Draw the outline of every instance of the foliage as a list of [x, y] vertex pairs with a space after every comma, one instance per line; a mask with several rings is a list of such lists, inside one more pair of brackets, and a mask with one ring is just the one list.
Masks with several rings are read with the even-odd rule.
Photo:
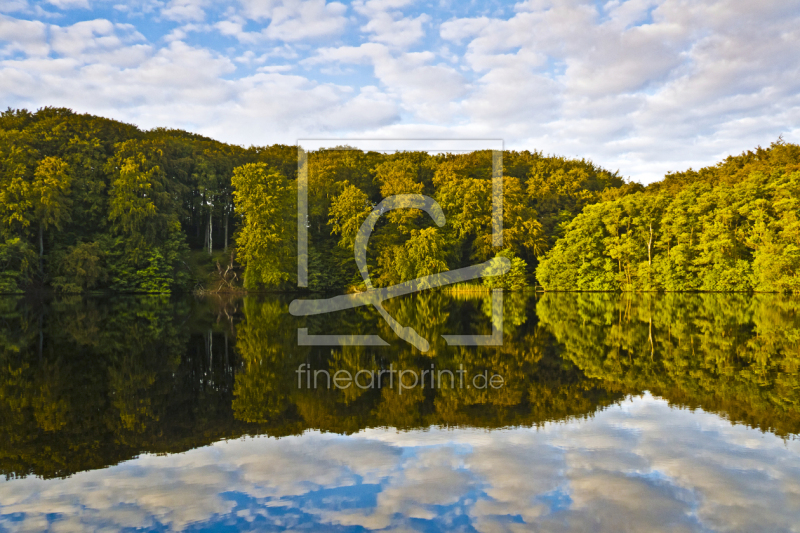
[[504, 274], [494, 274], [490, 271], [488, 277], [483, 277], [483, 285], [492, 289], [502, 289], [514, 291], [521, 290], [528, 286], [527, 263], [522, 259], [515, 256], [512, 250], [507, 249], [498, 253], [496, 257], [505, 257], [511, 261], [509, 271]]
[[537, 277], [542, 285], [550, 290], [779, 291], [800, 291], [800, 147], [777, 142], [767, 150], [759, 149], [756, 155], [749, 152], [698, 172], [671, 175], [647, 189], [586, 207], [567, 227], [566, 234], [538, 266]]
[[415, 279], [448, 270], [446, 261], [448, 252], [444, 238], [433, 228], [428, 228], [421, 230], [412, 230], [409, 239], [402, 245], [392, 247], [391, 252], [382, 254], [380, 258], [380, 275], [376, 280], [376, 285], [385, 286]]
[[[264, 434], [278, 437], [312, 430], [350, 433], [373, 427], [426, 428], [430, 426], [492, 428], [531, 426], [589, 416], [628, 395], [648, 391], [682, 408], [701, 409], [790, 439], [800, 434], [799, 358], [800, 303], [795, 295], [679, 294], [548, 293], [536, 300], [531, 292], [514, 292], [504, 295], [503, 345], [483, 348], [448, 346], [441, 334], [489, 333], [492, 313], [491, 293], [448, 295], [440, 291], [426, 291], [385, 302], [387, 312], [431, 341], [431, 350], [423, 354], [398, 341], [378, 351], [356, 347], [298, 347], [296, 327], [307, 326], [311, 334], [375, 334], [394, 342], [397, 338], [378, 314], [365, 308], [301, 320], [288, 314], [288, 299], [282, 296], [212, 297], [118, 296], [114, 297], [0, 298], [0, 473], [6, 476], [58, 477], [115, 464], [143, 453], [175, 453], [238, 436]], [[397, 370], [464, 369], [467, 377], [489, 370], [505, 376], [505, 386], [487, 391], [458, 386], [445, 377], [438, 386], [397, 392], [397, 387], [328, 389], [322, 375], [317, 389], [297, 385], [300, 363], [324, 371]]]
[[30, 281], [32, 277], [36, 260], [35, 254], [29, 245], [19, 238], [14, 238], [4, 242], [0, 242], [0, 293], [14, 293], [21, 292]]
[[564, 346], [563, 356], [578, 366], [587, 376], [601, 380], [611, 388], [615, 384], [624, 390], [640, 391], [648, 390], [678, 405], [721, 413], [734, 422], [740, 422], [785, 436], [800, 433], [800, 403], [798, 389], [800, 307], [796, 297], [777, 295], [743, 295], [695, 294], [641, 295], [598, 293], [548, 293], [538, 302], [536, 312], [542, 323]]
[[[233, 203], [231, 179], [235, 166], [260, 161], [269, 162], [292, 180], [296, 174], [296, 149], [286, 146], [240, 148], [178, 130], [157, 129], [145, 132], [124, 123], [58, 108], [44, 108], [34, 112], [10, 109], [0, 114], [0, 239], [7, 253], [18, 259], [4, 262], [10, 270], [3, 271], [3, 290], [49, 286], [63, 292], [95, 290], [160, 292], [191, 289], [199, 280], [194, 280], [185, 265], [190, 249], [223, 250], [230, 246], [237, 224]], [[29, 270], [28, 256], [18, 251], [36, 249], [40, 256], [38, 273]]]
[[[244, 269], [242, 279], [247, 289], [289, 289], [294, 275], [295, 199], [299, 155], [295, 146], [277, 145], [244, 149], [183, 131], [161, 128], [144, 131], [130, 125], [61, 108], [43, 108], [35, 112], [9, 110], [0, 114], [0, 235], [7, 243], [16, 238], [39, 252], [39, 272], [5, 273], [8, 287], [49, 286], [64, 293], [92, 290], [139, 292], [188, 290], [207, 284], [206, 268], [190, 270], [190, 252], [202, 250], [212, 259], [218, 251], [234, 247]], [[498, 254], [492, 240], [492, 172], [501, 163], [504, 171], [503, 247], [532, 268], [555, 241], [564, 223], [623, 183], [621, 178], [586, 161], [545, 156], [537, 152], [504, 152], [500, 158], [488, 151], [454, 155], [419, 152], [379, 153], [339, 147], [309, 152], [304, 170], [308, 178], [309, 287], [316, 290], [342, 290], [362, 283], [352, 258], [353, 237], [373, 206], [391, 195], [414, 193], [434, 197], [443, 207], [448, 223], [440, 229], [418, 209], [393, 210], [380, 219], [370, 240], [368, 263], [378, 283], [470, 265]], [[765, 265], [758, 270], [773, 283], [786, 283]]]
[[69, 194], [72, 180], [69, 166], [59, 158], [50, 156], [45, 158], [37, 165], [31, 190], [32, 194], [33, 216], [44, 230], [52, 225], [61, 230], [62, 225], [70, 219], [69, 209], [71, 205]]
[[362, 224], [372, 210], [367, 194], [353, 185], [345, 184], [342, 193], [335, 197], [331, 205], [329, 222], [333, 234], [341, 235], [339, 246], [343, 248], [352, 250], [356, 236]]
[[104, 267], [104, 252], [96, 242], [83, 243], [70, 247], [61, 259], [58, 269], [59, 276], [54, 277], [52, 284], [55, 289], [60, 292], [77, 293], [96, 288], [101, 283], [106, 281], [107, 271]]
[[291, 279], [293, 255], [292, 238], [297, 234], [293, 223], [295, 210], [292, 204], [296, 194], [284, 175], [262, 163], [253, 163], [236, 168], [232, 180], [237, 208], [242, 221], [237, 238], [238, 258], [245, 267], [245, 287], [274, 286]]

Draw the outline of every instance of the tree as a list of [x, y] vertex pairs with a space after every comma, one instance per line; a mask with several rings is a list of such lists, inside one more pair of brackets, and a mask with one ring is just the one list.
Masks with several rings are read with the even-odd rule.
[[159, 166], [151, 166], [143, 153], [135, 157], [130, 157], [123, 160], [119, 169], [119, 177], [115, 179], [112, 185], [109, 220], [113, 222], [118, 230], [129, 235], [148, 233], [152, 235], [151, 222], [155, 221], [158, 210], [154, 201], [154, 179], [160, 171]]
[[377, 281], [378, 285], [388, 285], [411, 280], [448, 270], [447, 262], [448, 252], [447, 244], [441, 232], [433, 227], [420, 230], [412, 230], [409, 238], [403, 245], [392, 247], [390, 251], [381, 255], [379, 260], [381, 273]]
[[643, 191], [612, 197], [607, 201], [589, 206], [568, 225], [564, 236], [538, 266], [537, 278], [548, 289], [589, 290], [750, 291], [800, 291], [800, 225], [798, 218], [800, 150], [777, 142], [767, 150], [759, 149], [756, 156], [749, 152], [709, 168], [673, 175]]
[[237, 238], [237, 256], [245, 267], [245, 288], [255, 288], [259, 286], [275, 287], [292, 278], [293, 248], [291, 244], [296, 234], [295, 217], [295, 207], [292, 201], [296, 194], [284, 175], [263, 163], [252, 163], [238, 167], [234, 171], [232, 181], [238, 214], [241, 218], [241, 225]]
[[331, 205], [329, 223], [332, 228], [332, 233], [340, 235], [339, 246], [346, 249], [352, 250], [355, 238], [362, 224], [373, 209], [367, 195], [356, 186], [346, 183], [343, 192], [335, 197]]
[[504, 249], [495, 256], [508, 258], [511, 262], [509, 271], [503, 274], [493, 276], [491, 270], [488, 276], [483, 278], [483, 285], [492, 289], [521, 290], [528, 286], [527, 275], [527, 263], [514, 255], [513, 251], [509, 249]]
[[29, 281], [35, 269], [34, 264], [36, 260], [36, 255], [29, 245], [21, 239], [17, 237], [4, 242], [0, 242], [0, 293], [13, 293], [20, 292], [25, 283]]
[[53, 285], [56, 290], [63, 292], [78, 293], [95, 288], [108, 277], [103, 262], [105, 254], [96, 242], [83, 243], [70, 247], [68, 251], [60, 261], [57, 272], [59, 275], [53, 279]]
[[33, 184], [31, 188], [34, 216], [38, 226], [39, 262], [39, 272], [43, 272], [43, 258], [44, 250], [43, 237], [44, 231], [53, 226], [60, 230], [63, 224], [70, 220], [70, 208], [72, 203], [69, 197], [71, 182], [70, 170], [68, 164], [56, 157], [46, 157], [40, 162], [35, 171]]

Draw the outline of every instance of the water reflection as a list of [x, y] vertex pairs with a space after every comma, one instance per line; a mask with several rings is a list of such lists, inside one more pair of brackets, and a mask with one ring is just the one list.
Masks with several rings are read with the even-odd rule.
[[670, 294], [663, 296], [648, 295], [624, 296], [602, 293], [547, 294], [537, 305], [537, 316], [564, 348], [561, 355], [576, 365], [588, 377], [601, 380], [606, 387], [617, 387], [629, 394], [648, 390], [682, 406], [697, 407], [719, 413], [736, 422], [740, 422], [785, 436], [799, 433], [800, 426], [800, 298], [771, 295]]
[[[342, 528], [504, 531], [527, 530], [742, 530], [788, 530], [800, 521], [800, 450], [795, 437], [800, 431], [800, 301], [789, 297], [724, 295], [505, 294], [504, 345], [496, 347], [448, 347], [440, 335], [491, 332], [490, 295], [431, 292], [386, 302], [389, 313], [433, 342], [425, 354], [397, 339], [376, 311], [364, 308], [324, 317], [293, 318], [288, 312], [289, 299], [270, 297], [236, 299], [137, 297], [40, 300], [0, 297], [0, 469], [9, 481], [0, 485], [1, 526], [11, 529], [73, 528], [232, 529]], [[466, 368], [469, 376], [487, 369], [504, 375], [506, 385], [499, 390], [451, 387], [410, 389], [298, 388], [296, 369], [301, 364], [331, 372], [386, 369]], [[393, 343], [390, 348], [297, 346], [297, 327], [308, 327], [311, 334], [378, 334]]]
[[279, 439], [263, 437], [225, 441], [177, 455], [161, 456], [147, 455], [108, 469], [84, 472], [65, 479], [47, 481], [34, 477], [0, 483], [4, 527], [41, 530], [52, 528], [79, 530], [138, 528], [157, 530], [274, 530], [499, 531], [791, 531], [800, 516], [800, 444], [729, 423], [712, 414], [674, 409], [648, 395], [599, 412], [591, 420], [545, 424], [537, 429], [521, 428], [486, 432], [468, 429], [419, 431], [367, 430], [349, 437], [315, 432]]

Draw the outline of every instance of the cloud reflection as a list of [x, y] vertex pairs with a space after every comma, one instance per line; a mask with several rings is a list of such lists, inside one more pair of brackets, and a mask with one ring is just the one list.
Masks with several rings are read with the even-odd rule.
[[107, 469], [79, 473], [67, 479], [14, 479], [0, 482], [0, 527], [13, 531], [42, 530], [76, 531], [131, 528], [176, 530], [233, 529], [283, 530], [296, 529], [415, 531], [421, 530], [508, 531], [797, 531], [800, 523], [800, 443], [731, 423], [711, 413], [670, 408], [665, 401], [644, 395], [597, 413], [592, 419], [547, 424], [538, 429], [522, 428], [493, 431], [467, 429], [400, 432], [374, 429], [347, 436], [314, 432], [278, 439], [263, 437], [232, 440], [170, 456], [147, 455]]

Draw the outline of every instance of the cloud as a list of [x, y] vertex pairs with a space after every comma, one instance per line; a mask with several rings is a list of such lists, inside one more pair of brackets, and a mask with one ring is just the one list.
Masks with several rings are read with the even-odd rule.
[[362, 31], [370, 34], [371, 41], [402, 48], [406, 48], [420, 40], [425, 34], [423, 26], [430, 21], [431, 17], [424, 13], [414, 17], [404, 17], [401, 12], [393, 10], [414, 4], [413, 0], [358, 0], [352, 4], [355, 11], [368, 19], [367, 23], [360, 27]]
[[367, 43], [357, 47], [322, 48], [314, 56], [302, 62], [306, 65], [314, 65], [335, 63], [372, 65], [375, 76], [385, 88], [386, 92], [399, 100], [404, 109], [418, 120], [449, 120], [455, 109], [454, 101], [466, 94], [466, 83], [462, 76], [451, 66], [442, 64], [429, 64], [436, 58], [431, 52], [397, 53], [385, 45], [376, 43]]
[[130, 0], [122, 4], [113, 4], [113, 10], [120, 12], [125, 13], [132, 17], [138, 17], [143, 15], [157, 12], [164, 8], [165, 2], [162, 0]]
[[[794, 51], [800, 39], [800, 11], [794, 3], [776, 0], [754, 3], [743, 0], [612, 0], [608, 2], [523, 0], [502, 16], [453, 4], [446, 9], [410, 0], [357, 0], [350, 4], [320, 0], [243, 0], [222, 9], [207, 0], [142, 1], [113, 7], [131, 26], [79, 11], [84, 20], [75, 24], [49, 24], [25, 0], [0, 0], [0, 10], [20, 17], [0, 16], [0, 91], [7, 105], [70, 105], [80, 111], [99, 113], [150, 127], [160, 125], [189, 128], [228, 141], [244, 143], [291, 142], [291, 138], [338, 134], [348, 137], [430, 136], [504, 138], [507, 147], [589, 158], [600, 165], [645, 182], [659, 179], [668, 171], [713, 164], [728, 155], [771, 142], [781, 133], [788, 142], [800, 142], [800, 54]], [[202, 56], [209, 61], [206, 73], [181, 66], [178, 49], [191, 61]], [[160, 63], [185, 76], [159, 75], [159, 86], [147, 81]], [[276, 91], [272, 101], [265, 94], [266, 89]], [[185, 86], [184, 79], [194, 80], [196, 87]]]
[[[648, 182], [658, 178], [666, 171], [684, 168], [699, 161], [709, 165], [722, 157], [775, 139], [780, 132], [798, 131], [789, 120], [796, 112], [795, 97], [800, 81], [800, 54], [788, 53], [790, 40], [798, 40], [799, 12], [782, 2], [769, 2], [759, 6], [735, 0], [718, 3], [671, 0], [637, 0], [609, 2], [602, 7], [587, 2], [534, 0], [516, 5], [516, 14], [507, 20], [488, 17], [453, 19], [440, 25], [440, 37], [455, 44], [467, 43], [463, 59], [472, 71], [480, 75], [463, 105], [474, 123], [490, 126], [509, 114], [500, 110], [495, 119], [488, 118], [489, 102], [501, 102], [522, 112], [517, 127], [510, 125], [512, 147], [532, 145], [549, 152], [584, 155]], [[740, 122], [739, 118], [762, 116], [761, 126]], [[772, 38], [760, 37], [768, 26]], [[519, 81], [509, 83], [515, 71]]]
[[76, 8], [89, 9], [90, 5], [88, 0], [46, 0], [48, 4], [52, 5], [59, 9], [63, 10]]
[[205, 18], [205, 9], [209, 4], [208, 0], [170, 0], [166, 7], [161, 10], [161, 16], [167, 19], [180, 22], [202, 22]]
[[6, 44], [1, 50], [0, 54], [6, 56], [16, 52], [21, 52], [29, 56], [43, 56], [48, 54], [50, 49], [47, 40], [47, 27], [43, 22], [22, 20], [0, 15], [0, 43], [5, 42]]
[[477, 36], [487, 27], [492, 24], [492, 19], [485, 17], [453, 19], [440, 25], [440, 34], [443, 39], [460, 44], [464, 39]]
[[65, 479], [42, 480], [35, 478], [0, 480], [0, 527], [85, 529], [160, 528], [178, 530], [257, 520], [262, 529], [272, 525], [286, 528], [320, 530], [340, 526], [360, 526], [368, 530], [473, 529], [483, 532], [514, 531], [725, 531], [792, 530], [800, 517], [800, 443], [731, 423], [713, 414], [674, 408], [646, 394], [596, 413], [593, 418], [526, 428], [489, 431], [469, 429], [398, 432], [392, 429], [371, 429], [348, 437], [313, 432], [286, 438], [246, 438], [228, 441], [169, 456], [146, 455], [106, 469], [80, 473]]
[[0, 0], [0, 13], [10, 13], [24, 11], [29, 11], [29, 6], [27, 0]]
[[151, 50], [150, 46], [143, 43], [144, 38], [133, 26], [125, 24], [114, 24], [107, 20], [100, 19], [80, 22], [68, 27], [50, 26], [50, 43], [52, 50], [55, 54], [85, 63], [93, 63], [111, 66], [132, 66], [138, 64], [148, 56]]
[[[289, 72], [291, 65], [271, 65], [262, 67], [252, 74], [233, 80], [225, 79], [237, 70], [235, 61], [206, 49], [191, 46], [175, 39], [160, 49], [144, 42], [144, 38], [129, 25], [115, 24], [103, 19], [83, 22], [63, 27], [0, 19], [0, 34], [12, 39], [19, 35], [27, 36], [28, 57], [0, 60], [0, 91], [11, 105], [35, 108], [38, 101], [85, 110], [150, 127], [165, 125], [185, 128], [244, 144], [259, 142], [282, 142], [305, 135], [308, 131], [338, 133], [354, 129], [379, 128], [396, 121], [399, 113], [395, 100], [375, 86], [365, 86], [355, 90], [351, 87], [319, 82]], [[283, 46], [258, 56], [252, 53], [243, 55], [240, 62], [262, 65], [271, 57], [293, 55], [292, 48]]]
[[[241, 16], [232, 17], [217, 26], [223, 34], [234, 36], [241, 41], [251, 43], [266, 39], [292, 42], [340, 35], [347, 25], [346, 6], [338, 2], [327, 2], [323, 0], [240, 0]], [[269, 20], [269, 24], [259, 32], [247, 32], [243, 30], [245, 19], [260, 22]]]
[[167, 47], [156, 50], [146, 44], [138, 43], [138, 36], [127, 27], [113, 24], [107, 21], [99, 20], [79, 23], [65, 28], [52, 28], [52, 48], [58, 56], [53, 58], [29, 58], [0, 61], [0, 89], [8, 99], [23, 104], [27, 101], [41, 101], [78, 108], [92, 108], [103, 114], [118, 116], [120, 111], [150, 106], [159, 113], [161, 106], [184, 105], [187, 100], [200, 107], [220, 104], [230, 97], [230, 86], [220, 78], [235, 70], [233, 63], [206, 50], [191, 47], [181, 42], [172, 42]]

